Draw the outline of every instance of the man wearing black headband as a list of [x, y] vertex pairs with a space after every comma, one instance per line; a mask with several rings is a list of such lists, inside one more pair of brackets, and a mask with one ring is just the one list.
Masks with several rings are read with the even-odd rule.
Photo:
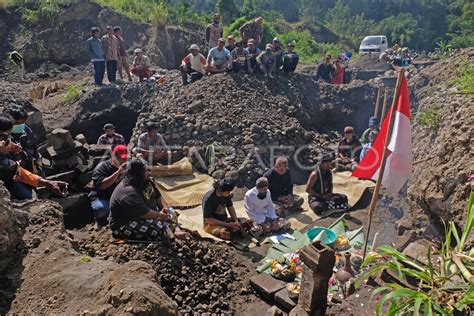
[[[230, 240], [232, 232], [236, 232], [242, 229], [238, 221], [235, 209], [233, 205], [231, 193], [235, 187], [235, 181], [231, 178], [227, 177], [215, 183], [213, 189], [206, 193], [203, 199], [204, 230], [208, 233], [225, 240]], [[229, 213], [230, 219], [228, 216]]]

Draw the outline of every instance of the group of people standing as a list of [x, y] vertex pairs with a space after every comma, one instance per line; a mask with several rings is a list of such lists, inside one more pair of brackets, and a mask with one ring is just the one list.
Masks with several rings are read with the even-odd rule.
[[227, 36], [227, 41], [223, 37], [223, 28], [220, 22], [220, 18], [219, 14], [214, 14], [213, 21], [206, 29], [206, 39], [209, 44], [209, 50], [207, 58], [201, 54], [199, 45], [194, 44], [189, 47], [189, 54], [184, 57], [180, 66], [180, 70], [182, 75], [184, 85], [188, 84], [188, 78], [192, 82], [201, 79], [204, 75], [229, 71], [243, 71], [250, 74], [262, 74], [266, 77], [271, 79], [278, 75], [281, 69], [286, 75], [291, 75], [295, 70], [299, 62], [299, 56], [295, 51], [295, 41], [288, 42], [286, 52], [283, 48], [278, 37], [273, 38], [273, 43], [265, 44], [265, 48], [262, 52], [259, 47], [261, 43], [263, 34], [263, 18], [259, 17], [253, 21], [248, 22], [241, 26], [240, 31], [241, 40], [237, 41], [233, 36]]
[[117, 79], [116, 76], [118, 70], [119, 76], [124, 81], [126, 76], [130, 82], [133, 81], [132, 74], [136, 75], [140, 81], [151, 76], [151, 65], [148, 57], [144, 55], [141, 49], [137, 48], [134, 52], [134, 59], [131, 68], [128, 62], [128, 55], [121, 27], [119, 26], [106, 26], [106, 34], [100, 37], [100, 29], [96, 27], [91, 28], [91, 36], [86, 42], [86, 50], [93, 65], [94, 80], [96, 85], [100, 86], [103, 84], [103, 80], [106, 70], [109, 83], [115, 83]]

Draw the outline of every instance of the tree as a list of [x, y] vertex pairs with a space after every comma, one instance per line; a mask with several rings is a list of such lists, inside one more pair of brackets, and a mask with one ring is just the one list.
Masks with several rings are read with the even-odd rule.
[[239, 14], [240, 13], [235, 4], [233, 0], [218, 0], [216, 4], [216, 11], [221, 15], [222, 21], [224, 24], [228, 24], [234, 21], [234, 20]]

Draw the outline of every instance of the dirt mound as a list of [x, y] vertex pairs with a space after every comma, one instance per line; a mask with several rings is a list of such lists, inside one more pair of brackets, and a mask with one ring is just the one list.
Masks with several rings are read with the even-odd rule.
[[[221, 74], [208, 77], [187, 86], [181, 86], [179, 77], [175, 72], [171, 72], [167, 82], [160, 88], [159, 97], [152, 105], [149, 112], [141, 112], [131, 141], [136, 144], [138, 136], [143, 130], [145, 123], [150, 120], [158, 122], [168, 144], [176, 148], [177, 155], [186, 155], [196, 146], [209, 171], [213, 176], [218, 177], [230, 171], [246, 184], [250, 184], [267, 169], [273, 156], [282, 154], [289, 156], [293, 162], [306, 166], [311, 166], [316, 162], [316, 158], [320, 151], [332, 148], [331, 141], [335, 135], [330, 131], [342, 129], [345, 124], [354, 125], [359, 133], [363, 130], [370, 115], [365, 109], [372, 107], [371, 96], [372, 86], [357, 81], [349, 86], [337, 87], [323, 83], [316, 83], [311, 77], [297, 74], [289, 80], [284, 78], [268, 82], [259, 77], [233, 73]], [[217, 159], [213, 161], [209, 158], [209, 151], [215, 151]], [[197, 167], [202, 167], [202, 161], [195, 160]]]
[[90, 27], [99, 26], [104, 32], [106, 25], [120, 25], [123, 29], [129, 53], [132, 53], [135, 47], [142, 47], [150, 58], [153, 64], [165, 68], [173, 68], [178, 66], [190, 43], [196, 43], [204, 45], [204, 34], [171, 26], [154, 27], [149, 24], [135, 22], [111, 9], [86, 0], [82, 0], [65, 7], [63, 12], [53, 21], [43, 20], [33, 25], [21, 23], [21, 14], [11, 14], [15, 8], [8, 10], [0, 9], [0, 17], [5, 17], [0, 24], [0, 39], [5, 39], [0, 45], [0, 54], [5, 55], [7, 51], [15, 50], [22, 51], [26, 66], [30, 68], [39, 66], [43, 62], [48, 61], [58, 64], [68, 64], [74, 66], [89, 63], [89, 59], [85, 50], [85, 41], [90, 35]]
[[2, 234], [0, 239], [1, 259], [0, 272], [1, 288], [0, 313], [23, 314], [39, 313], [46, 314], [51, 312], [69, 314], [88, 313], [106, 313], [110, 314], [143, 313], [165, 315], [176, 315], [178, 306], [161, 290], [150, 265], [142, 261], [134, 261], [121, 265], [113, 262], [87, 257], [74, 250], [78, 245], [64, 229], [61, 208], [53, 202], [41, 201], [29, 202], [14, 206], [8, 200], [9, 194], [0, 186], [1, 199], [0, 204], [0, 226]]
[[440, 62], [423, 69], [414, 75], [410, 83], [414, 90], [413, 106], [416, 112], [415, 125], [413, 129], [414, 175], [409, 182], [409, 194], [414, 203], [415, 207], [421, 207], [425, 212], [445, 221], [453, 220], [462, 227], [465, 222], [467, 203], [470, 190], [468, 178], [474, 171], [473, 159], [474, 119], [474, 104], [472, 94], [460, 93], [456, 87], [450, 87], [452, 79], [459, 77], [466, 62], [473, 63], [474, 49], [467, 49], [449, 60]]
[[239, 309], [239, 304], [255, 299], [247, 279], [256, 273], [253, 263], [234, 249], [225, 245], [192, 239], [186, 240], [182, 246], [162, 242], [115, 245], [108, 229], [96, 230], [90, 227], [74, 233], [81, 251], [90, 256], [122, 264], [134, 260], [142, 260], [151, 264], [156, 272], [158, 281], [165, 292], [178, 304], [180, 312], [184, 313], [201, 312], [208, 312], [230, 314]]

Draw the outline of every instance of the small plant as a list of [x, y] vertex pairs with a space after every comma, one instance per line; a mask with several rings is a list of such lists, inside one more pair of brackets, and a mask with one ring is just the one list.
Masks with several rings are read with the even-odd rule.
[[417, 117], [418, 121], [418, 122], [421, 126], [436, 129], [439, 125], [441, 119], [442, 109], [440, 105], [436, 104], [431, 106], [430, 106], [424, 110], [419, 112]]
[[92, 260], [90, 256], [89, 256], [83, 255], [85, 256], [81, 256], [79, 262], [81, 264], [83, 264], [91, 262], [91, 260]]
[[471, 94], [474, 93], [474, 63], [470, 62], [465, 59], [463, 59], [459, 66], [460, 71], [460, 75], [451, 80], [450, 83], [451, 86], [457, 86], [460, 90], [462, 92]]
[[74, 85], [74, 84], [66, 87], [66, 90], [64, 98], [65, 104], [71, 104], [79, 100], [80, 96], [81, 96], [83, 87], [79, 85]]
[[[431, 248], [428, 249], [427, 262], [426, 266], [406, 256], [392, 247], [388, 246], [379, 247], [377, 255], [368, 256], [361, 267], [372, 265], [369, 269], [360, 276], [356, 283], [358, 287], [367, 277], [376, 275], [382, 270], [390, 271], [392, 275], [397, 275], [400, 282], [394, 283], [387, 283], [373, 292], [371, 301], [377, 296], [382, 295], [376, 305], [376, 315], [432, 315], [436, 314], [445, 315], [452, 315], [455, 311], [469, 315], [468, 309], [474, 305], [474, 278], [472, 274], [474, 270], [474, 253], [472, 249], [468, 252], [463, 252], [469, 235], [472, 231], [474, 224], [474, 192], [471, 192], [468, 207], [466, 222], [460, 237], [454, 223], [450, 221], [445, 230], [445, 237], [440, 250], [436, 250], [434, 257]], [[388, 311], [383, 311], [384, 306], [389, 303]], [[457, 244], [454, 247], [452, 236]], [[411, 286], [404, 285], [410, 282]]]

